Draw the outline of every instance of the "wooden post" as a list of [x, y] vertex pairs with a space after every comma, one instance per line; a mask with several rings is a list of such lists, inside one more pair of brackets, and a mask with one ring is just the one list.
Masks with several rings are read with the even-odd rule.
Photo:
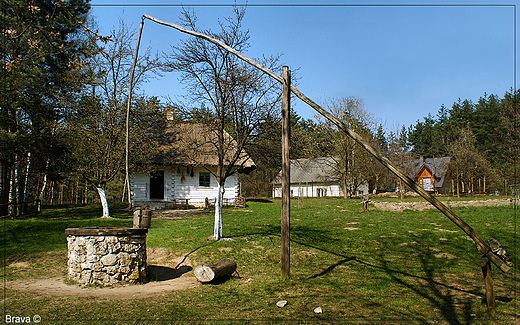
[[281, 179], [282, 183], [282, 200], [281, 223], [281, 264], [282, 278], [288, 278], [290, 274], [290, 161], [289, 157], [290, 135], [290, 120], [289, 116], [290, 104], [290, 72], [287, 66], [283, 66], [283, 76], [284, 80], [282, 94], [282, 175]]
[[483, 256], [477, 263], [482, 269], [483, 275], [484, 281], [485, 279], [486, 297], [486, 301], [489, 312], [490, 311], [495, 309], [495, 298], [493, 290], [493, 283], [491, 271], [491, 264], [489, 260], [486, 256]]
[[139, 48], [144, 24], [144, 17], [143, 17], [140, 25], [133, 63], [131, 68], [130, 75], [128, 93], [127, 101], [126, 120], [126, 125], [125, 148], [125, 185], [128, 192], [128, 208], [131, 209], [132, 205], [131, 195], [131, 191], [129, 177], [129, 127], [130, 109], [132, 97], [133, 85], [134, 78], [135, 68], [137, 64]]

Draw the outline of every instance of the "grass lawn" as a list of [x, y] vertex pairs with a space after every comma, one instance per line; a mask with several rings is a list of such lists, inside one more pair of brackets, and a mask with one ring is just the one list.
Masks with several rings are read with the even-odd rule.
[[[481, 270], [476, 264], [481, 255], [467, 235], [437, 210], [393, 212], [375, 210], [361, 211], [360, 200], [326, 199], [306, 199], [300, 209], [296, 200], [291, 201], [291, 277], [287, 280], [280, 279], [280, 201], [249, 201], [246, 209], [224, 209], [224, 236], [234, 239], [215, 242], [207, 238], [212, 235], [213, 217], [211, 213], [198, 214], [179, 220], [153, 219], [146, 243], [151, 248], [165, 247], [176, 257], [188, 257], [193, 266], [203, 263], [215, 263], [226, 256], [237, 261], [239, 275], [221, 283], [201, 285], [196, 288], [137, 299], [107, 299], [91, 297], [60, 297], [25, 291], [3, 290], [3, 323], [7, 316], [41, 316], [42, 324], [227, 324], [231, 323], [322, 324], [498, 324], [520, 324], [518, 257], [516, 222], [517, 211], [510, 207], [452, 208], [455, 212], [486, 239], [492, 237], [498, 239], [513, 257], [515, 268], [505, 275], [494, 267], [493, 272], [497, 308], [493, 314], [488, 313], [483, 299], [484, 287]], [[132, 226], [130, 213], [112, 208], [114, 219], [100, 220], [101, 210], [97, 205], [44, 210], [40, 215], [20, 220], [2, 220], [3, 255], [2, 274], [5, 281], [29, 278], [62, 276], [66, 274], [66, 243], [65, 228], [88, 226]], [[275, 306], [278, 300], [288, 300], [287, 305], [282, 308]], [[320, 305], [324, 313], [317, 314], [312, 311]]]

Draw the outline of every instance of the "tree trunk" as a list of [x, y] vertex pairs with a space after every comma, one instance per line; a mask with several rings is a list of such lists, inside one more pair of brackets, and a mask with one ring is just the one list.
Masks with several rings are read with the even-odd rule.
[[343, 172], [343, 177], [344, 195], [343, 194], [344, 199], [345, 199], [349, 198], [351, 194], [349, 190], [348, 191], [348, 186], [349, 174], [348, 176], [349, 170], [348, 168], [347, 153], [345, 159], [343, 166], [344, 167]]
[[50, 205], [53, 205], [54, 203], [54, 188], [55, 182], [53, 181], [51, 181], [50, 192]]
[[29, 190], [28, 190], [30, 182], [31, 172], [31, 152], [27, 152], [25, 171], [23, 177], [23, 182], [20, 182], [21, 187], [18, 210], [20, 215], [26, 214], [29, 202]]
[[100, 186], [96, 187], [96, 188], [98, 192], [103, 209], [103, 213], [102, 218], [110, 218], [109, 213], [109, 209], [104, 188]]
[[127, 182], [125, 179], [122, 195], [121, 201], [123, 204], [125, 200], [126, 190]]
[[10, 185], [9, 181], [10, 167], [7, 160], [0, 160], [0, 216], [4, 216], [8, 215], [8, 207], [9, 199]]
[[75, 204], [78, 204], [79, 200], [80, 192], [79, 182], [79, 178], [77, 178], [76, 181], [76, 187], [75, 196], [74, 198]]
[[215, 212], [214, 233], [213, 238], [216, 240], [220, 240], [222, 237], [222, 215], [223, 195], [224, 189], [222, 185], [218, 182], [218, 191], [215, 204]]
[[13, 171], [11, 175], [10, 186], [9, 200], [11, 204], [10, 207], [9, 215], [12, 217], [17, 216], [18, 201], [18, 176], [19, 168], [18, 155], [15, 155], [15, 162]]
[[457, 197], [460, 197], [459, 182], [460, 184], [459, 176], [457, 172], [456, 187]]
[[236, 270], [237, 266], [236, 262], [232, 259], [224, 258], [214, 265], [199, 265], [195, 267], [194, 272], [195, 277], [201, 282], [210, 282], [223, 276], [233, 274]]
[[[41, 189], [38, 197], [37, 210], [39, 212], [41, 212], [41, 210], [43, 202], [45, 190], [47, 185], [47, 181], [48, 177], [47, 172], [44, 174], [42, 187]], [[48, 159], [46, 164], [47, 166], [49, 165], [49, 161]], [[47, 168], [46, 169], [47, 171]]]

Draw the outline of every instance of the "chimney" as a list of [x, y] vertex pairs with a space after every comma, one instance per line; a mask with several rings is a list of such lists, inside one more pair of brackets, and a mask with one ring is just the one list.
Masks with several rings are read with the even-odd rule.
[[420, 165], [421, 167], [424, 163], [424, 157], [422, 154], [420, 157]]

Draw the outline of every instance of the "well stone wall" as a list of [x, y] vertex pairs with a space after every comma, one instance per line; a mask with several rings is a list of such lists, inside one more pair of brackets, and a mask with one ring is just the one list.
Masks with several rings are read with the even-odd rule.
[[109, 285], [120, 283], [137, 283], [146, 281], [146, 237], [147, 229], [135, 228], [66, 228], [68, 247], [68, 278], [82, 285], [94, 284]]

